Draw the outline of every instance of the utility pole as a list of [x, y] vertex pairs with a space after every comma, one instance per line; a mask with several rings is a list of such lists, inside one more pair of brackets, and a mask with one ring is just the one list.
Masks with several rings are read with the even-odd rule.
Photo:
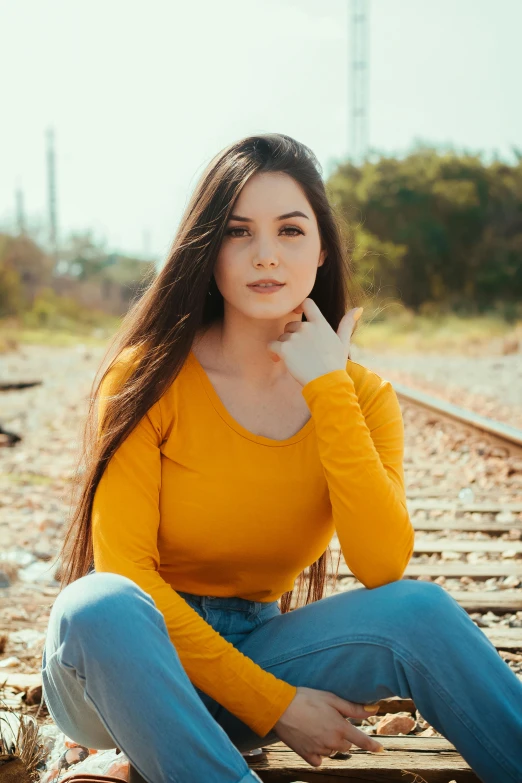
[[26, 232], [26, 227], [24, 207], [23, 197], [23, 193], [20, 187], [18, 186], [15, 193], [16, 205], [16, 215], [18, 234], [23, 236]]
[[56, 207], [56, 188], [55, 165], [54, 136], [54, 130], [49, 128], [47, 132], [47, 163], [48, 185], [49, 223], [49, 244], [51, 253], [54, 259], [55, 269], [58, 261], [58, 237]]
[[351, 133], [350, 156], [355, 164], [361, 163], [367, 152], [369, 132], [368, 112], [369, 82], [368, 74], [369, 58], [369, 26], [368, 22], [369, 0], [350, 0], [351, 6], [351, 50], [350, 54], [351, 70]]
[[146, 260], [149, 260], [151, 254], [150, 241], [151, 238], [149, 229], [144, 229], [142, 233], [142, 254]]

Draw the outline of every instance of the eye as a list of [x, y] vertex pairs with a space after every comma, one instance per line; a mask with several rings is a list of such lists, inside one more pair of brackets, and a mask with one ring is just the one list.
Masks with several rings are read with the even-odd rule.
[[235, 233], [235, 232], [240, 231], [244, 231], [247, 229], [241, 228], [233, 228], [226, 231], [226, 234], [232, 236], [237, 236]]
[[[287, 226], [282, 229], [283, 232], [289, 231], [294, 231], [298, 233], [288, 234], [286, 236], [296, 236], [300, 234], [304, 235], [304, 232], [296, 226]], [[246, 231], [247, 229], [243, 227], [237, 227], [227, 230], [226, 234], [237, 238], [241, 238], [234, 232], [241, 231]]]
[[304, 232], [300, 229], [296, 227], [292, 226], [288, 226], [290, 227], [286, 227], [283, 229], [281, 230], [287, 231], [287, 230], [291, 231], [295, 231], [298, 233], [296, 234], [292, 234], [289, 236], [295, 236], [299, 234], [305, 235], [304, 234]]

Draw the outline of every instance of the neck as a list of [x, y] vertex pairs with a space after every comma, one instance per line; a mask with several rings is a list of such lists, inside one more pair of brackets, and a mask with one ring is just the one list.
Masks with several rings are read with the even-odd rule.
[[292, 313], [278, 320], [250, 319], [239, 314], [237, 318], [229, 317], [212, 325], [210, 330], [213, 349], [213, 356], [220, 369], [229, 376], [254, 386], [273, 386], [290, 375], [283, 361], [274, 360], [267, 347], [270, 342], [276, 341], [283, 332], [286, 324], [292, 320], [302, 320], [302, 316]]

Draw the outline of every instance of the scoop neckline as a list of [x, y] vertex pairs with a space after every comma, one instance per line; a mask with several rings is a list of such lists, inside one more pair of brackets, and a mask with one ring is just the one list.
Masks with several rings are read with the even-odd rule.
[[293, 435], [285, 439], [279, 440], [256, 434], [248, 430], [233, 417], [223, 403], [205, 370], [191, 348], [188, 356], [196, 370], [210, 401], [217, 412], [221, 417], [232, 429], [245, 438], [258, 444], [275, 447], [281, 447], [295, 444], [307, 436], [314, 427], [315, 425], [312, 415], [304, 426]]

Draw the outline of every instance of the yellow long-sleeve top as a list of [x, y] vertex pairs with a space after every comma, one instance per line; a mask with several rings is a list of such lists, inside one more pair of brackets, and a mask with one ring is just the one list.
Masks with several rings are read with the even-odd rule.
[[[343, 370], [330, 371], [301, 387], [312, 416], [296, 434], [280, 441], [250, 432], [231, 416], [192, 350], [177, 377], [122, 443], [110, 461], [95, 492], [92, 527], [95, 569], [126, 575], [150, 595], [165, 618], [169, 636], [191, 681], [264, 738], [296, 695], [296, 687], [266, 671], [218, 633], [178, 594], [178, 590], [202, 595], [235, 596], [257, 601], [274, 601], [293, 588], [297, 575], [322, 555], [336, 531], [347, 566], [366, 588], [376, 587], [401, 578], [413, 552], [414, 532], [406, 506], [403, 467], [404, 434], [401, 410], [392, 384], [351, 359]], [[101, 421], [107, 396], [112, 395], [132, 365], [128, 348], [103, 380], [98, 410]]]

